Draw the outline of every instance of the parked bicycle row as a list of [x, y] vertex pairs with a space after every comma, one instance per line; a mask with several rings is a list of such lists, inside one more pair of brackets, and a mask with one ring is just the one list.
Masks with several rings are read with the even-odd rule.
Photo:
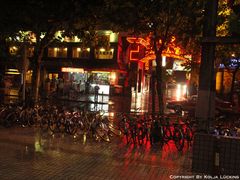
[[192, 128], [191, 130], [190, 124], [186, 122], [180, 121], [180, 116], [154, 116], [146, 114], [141, 116], [134, 115], [130, 115], [125, 113], [118, 114], [118, 125], [125, 138], [127, 143], [132, 143], [141, 145], [150, 142], [151, 145], [158, 143], [162, 146], [172, 140], [175, 144], [177, 149], [180, 151], [183, 149], [185, 141], [189, 145], [191, 144], [193, 137]]
[[[157, 143], [162, 146], [170, 141], [173, 141], [179, 151], [183, 150], [184, 144], [191, 145], [196, 128], [196, 122], [192, 117], [188, 116], [184, 117], [177, 115], [157, 116], [159, 115], [154, 116], [146, 113], [140, 116], [138, 115], [123, 113], [119, 113], [115, 119], [111, 120], [101, 112], [92, 112], [81, 110], [77, 108], [68, 108], [64, 106], [59, 107], [55, 105], [44, 104], [31, 107], [26, 107], [15, 105], [0, 105], [0, 123], [5, 127], [11, 127], [15, 125], [19, 125], [23, 127], [36, 125], [40, 127], [42, 131], [49, 131], [52, 133], [64, 133], [72, 135], [83, 135], [97, 140], [100, 139], [109, 143], [114, 135], [123, 135], [127, 143], [132, 143], [141, 145], [149, 141], [152, 145]], [[239, 128], [237, 125], [226, 126], [222, 124], [222, 119], [218, 118], [210, 133], [215, 135], [234, 136], [238, 136], [240, 133], [238, 132]]]
[[83, 135], [83, 134], [95, 139], [101, 139], [105, 141], [110, 142], [111, 137], [115, 134], [121, 134], [111, 126], [111, 129], [109, 126], [110, 122], [106, 116], [100, 111], [96, 112], [91, 112], [85, 111], [75, 108], [68, 108], [64, 106], [59, 107], [51, 105], [43, 105], [38, 105], [34, 107], [24, 107], [16, 105], [2, 105], [0, 108], [0, 121], [1, 125], [8, 128], [17, 125], [23, 127], [36, 125], [40, 127], [42, 131], [49, 131], [52, 133], [64, 133], [72, 135], [78, 134], [79, 135]]
[[[194, 136], [195, 132], [204, 132], [199, 128], [197, 120], [194, 117], [186, 115], [187, 116], [180, 116], [176, 114], [170, 114], [162, 116], [157, 115], [157, 114], [153, 116], [150, 114], [136, 115], [132, 115], [124, 113], [120, 113], [118, 116], [118, 125], [125, 138], [127, 143], [142, 144], [147, 143], [148, 141], [152, 144], [158, 143], [162, 146], [169, 143], [171, 141], [173, 141], [177, 149], [181, 151], [186, 143], [189, 146], [191, 146]], [[240, 121], [233, 122], [230, 120], [226, 120], [225, 118], [217, 117], [213, 123], [213, 125], [208, 132], [205, 131], [204, 133], [208, 133], [219, 136], [225, 136], [240, 137]]]

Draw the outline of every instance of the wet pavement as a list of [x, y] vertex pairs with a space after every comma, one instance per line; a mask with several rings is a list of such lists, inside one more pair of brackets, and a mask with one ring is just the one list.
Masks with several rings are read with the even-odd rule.
[[138, 180], [145, 179], [154, 179], [164, 180], [170, 179], [170, 175], [191, 175], [191, 149], [185, 148], [183, 152], [178, 152], [173, 144], [167, 144], [161, 149], [158, 145], [152, 146], [146, 144], [141, 146], [133, 145], [127, 145], [121, 137], [114, 137], [111, 143], [101, 142], [94, 141], [90, 139], [85, 140], [82, 136], [73, 137], [73, 136], [58, 134], [52, 135], [46, 132], [42, 133], [38, 127], [24, 128], [17, 127], [6, 129], [0, 126], [0, 175], [1, 179], [84, 179], [107, 179], [111, 180], [118, 179], [134, 179]]

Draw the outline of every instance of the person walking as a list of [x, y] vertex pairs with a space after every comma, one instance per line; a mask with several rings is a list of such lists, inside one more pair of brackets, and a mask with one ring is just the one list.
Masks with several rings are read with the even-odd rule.
[[98, 102], [98, 98], [99, 90], [100, 89], [98, 85], [97, 84], [94, 88], [94, 98], [95, 102]]

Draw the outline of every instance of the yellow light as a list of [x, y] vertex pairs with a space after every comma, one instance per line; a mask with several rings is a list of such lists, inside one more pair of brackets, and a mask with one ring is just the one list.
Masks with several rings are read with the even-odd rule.
[[162, 66], [165, 67], [166, 65], [166, 56], [162, 56]]
[[104, 48], [100, 48], [100, 52], [104, 52], [106, 50]]
[[64, 48], [64, 51], [67, 51], [67, 48]]
[[21, 73], [17, 72], [7, 72], [4, 74], [13, 74], [17, 75]]
[[181, 92], [181, 85], [179, 84], [177, 84], [176, 96], [176, 100], [179, 101], [180, 100]]
[[82, 68], [76, 68], [66, 67], [62, 67], [61, 70], [63, 72], [69, 72], [74, 73], [72, 72], [84, 73], [84, 69]]
[[81, 48], [77, 48], [77, 51], [80, 52], [81, 50]]
[[118, 33], [111, 33], [110, 36], [109, 40], [111, 41], [109, 42], [118, 42]]
[[87, 48], [87, 51], [90, 52], [90, 48]]
[[112, 53], [114, 50], [115, 49], [111, 49]]
[[111, 73], [110, 77], [112, 82], [115, 82], [116, 78], [116, 73], [115, 72], [111, 72]]
[[101, 71], [92, 71], [92, 73], [109, 73], [111, 72]]
[[114, 112], [110, 112], [109, 115], [110, 117], [114, 117], [115, 115], [115, 113]]
[[74, 42], [80, 42], [80, 39], [76, 36], [74, 36]]
[[7, 71], [11, 71], [18, 72], [18, 70], [16, 69], [7, 69]]
[[54, 48], [54, 51], [58, 51], [59, 48]]

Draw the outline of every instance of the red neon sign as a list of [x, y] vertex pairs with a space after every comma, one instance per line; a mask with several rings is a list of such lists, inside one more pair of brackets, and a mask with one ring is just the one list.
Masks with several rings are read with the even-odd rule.
[[138, 58], [139, 48], [140, 50], [139, 46], [140, 45], [138, 45], [136, 50], [130, 50], [130, 60], [132, 61], [136, 60], [135, 61], [140, 59], [136, 58], [137, 56]]

